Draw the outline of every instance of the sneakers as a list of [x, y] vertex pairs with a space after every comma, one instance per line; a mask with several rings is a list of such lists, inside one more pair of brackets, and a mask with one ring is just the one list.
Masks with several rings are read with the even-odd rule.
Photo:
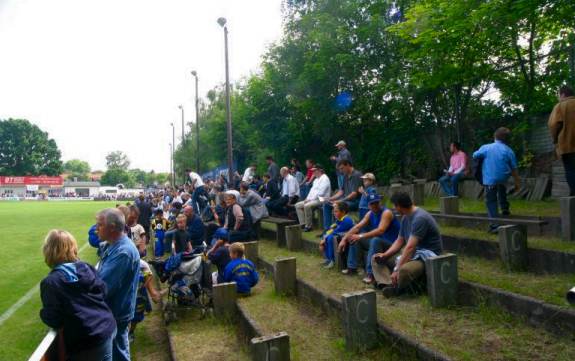
[[303, 230], [303, 232], [311, 232], [312, 230], [312, 228], [310, 227], [304, 227]]
[[362, 282], [368, 285], [375, 283], [373, 282], [375, 281], [373, 276], [371, 275], [367, 275], [367, 276], [363, 278]]
[[322, 268], [327, 269], [332, 269], [335, 265], [336, 264], [332, 261], [330, 261]]
[[128, 336], [129, 343], [133, 343], [135, 339], [135, 336], [133, 332], [130, 332]]
[[327, 260], [323, 260], [323, 261], [319, 263], [319, 266], [325, 266], [331, 261]]
[[493, 234], [498, 234], [498, 232], [499, 226], [495, 227], [491, 227], [488, 229], [488, 233]]
[[347, 268], [349, 269], [345, 269], [341, 271], [342, 274], [347, 275], [352, 275], [357, 274], [357, 269]]

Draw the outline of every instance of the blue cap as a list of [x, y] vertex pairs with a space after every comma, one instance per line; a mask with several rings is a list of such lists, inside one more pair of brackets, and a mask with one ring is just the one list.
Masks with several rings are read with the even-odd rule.
[[98, 248], [100, 243], [103, 242], [99, 237], [97, 233], [97, 225], [94, 225], [90, 227], [88, 234], [89, 236], [88, 240], [90, 245], [95, 248]]
[[379, 202], [381, 201], [381, 197], [377, 194], [369, 194], [367, 197], [368, 204], [375, 203], [375, 202]]

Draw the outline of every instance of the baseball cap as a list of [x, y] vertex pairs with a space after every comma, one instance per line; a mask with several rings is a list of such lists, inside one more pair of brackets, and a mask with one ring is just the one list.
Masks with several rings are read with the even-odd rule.
[[375, 203], [375, 202], [379, 202], [381, 201], [381, 197], [377, 194], [369, 194], [367, 197], [368, 204]]
[[225, 192], [226, 195], [230, 195], [234, 197], [237, 201], [240, 197], [240, 193], [238, 191], [234, 190], [229, 190]]
[[338, 146], [346, 146], [346, 142], [343, 140], [339, 140], [341, 141], [337, 141], [339, 142], [335, 144], [336, 148]]
[[313, 171], [320, 170], [324, 170], [324, 167], [320, 164], [315, 164], [313, 168], [312, 169]]
[[376, 179], [373, 173], [366, 173], [360, 178], [363, 179], [369, 179], [373, 181], [377, 180]]

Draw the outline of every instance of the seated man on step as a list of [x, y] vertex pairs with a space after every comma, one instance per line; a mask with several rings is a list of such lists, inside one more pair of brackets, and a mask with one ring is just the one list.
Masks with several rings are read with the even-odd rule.
[[[387, 298], [401, 293], [411, 286], [413, 282], [425, 274], [424, 260], [440, 255], [442, 251], [442, 243], [439, 228], [433, 217], [425, 210], [414, 205], [409, 195], [404, 192], [399, 192], [390, 197], [396, 211], [403, 215], [398, 237], [388, 250], [382, 253], [375, 254], [372, 259], [374, 277], [377, 283], [384, 286], [383, 293]], [[395, 259], [394, 258], [401, 250], [401, 255]]]
[[374, 280], [372, 269], [372, 257], [377, 252], [382, 252], [388, 249], [398, 237], [400, 227], [400, 223], [390, 210], [383, 206], [379, 195], [375, 194], [370, 194], [367, 198], [369, 210], [362, 220], [348, 232], [344, 236], [338, 248], [341, 253], [349, 244], [349, 249], [347, 257], [347, 270], [341, 271], [345, 274], [353, 274], [357, 269], [357, 259], [358, 247], [367, 252], [365, 266], [366, 276], [362, 281], [367, 284], [372, 284]]

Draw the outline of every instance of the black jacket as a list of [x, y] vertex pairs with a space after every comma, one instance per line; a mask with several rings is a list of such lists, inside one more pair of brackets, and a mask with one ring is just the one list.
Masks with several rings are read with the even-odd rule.
[[40, 316], [44, 323], [55, 329], [63, 329], [64, 339], [67, 352], [72, 353], [92, 348], [97, 346], [109, 338], [114, 332], [116, 328], [116, 323], [111, 311], [104, 301], [106, 290], [106, 285], [98, 276], [95, 270], [92, 266], [80, 261], [68, 263], [55, 267], [41, 283], [40, 288], [43, 307], [40, 312]]

